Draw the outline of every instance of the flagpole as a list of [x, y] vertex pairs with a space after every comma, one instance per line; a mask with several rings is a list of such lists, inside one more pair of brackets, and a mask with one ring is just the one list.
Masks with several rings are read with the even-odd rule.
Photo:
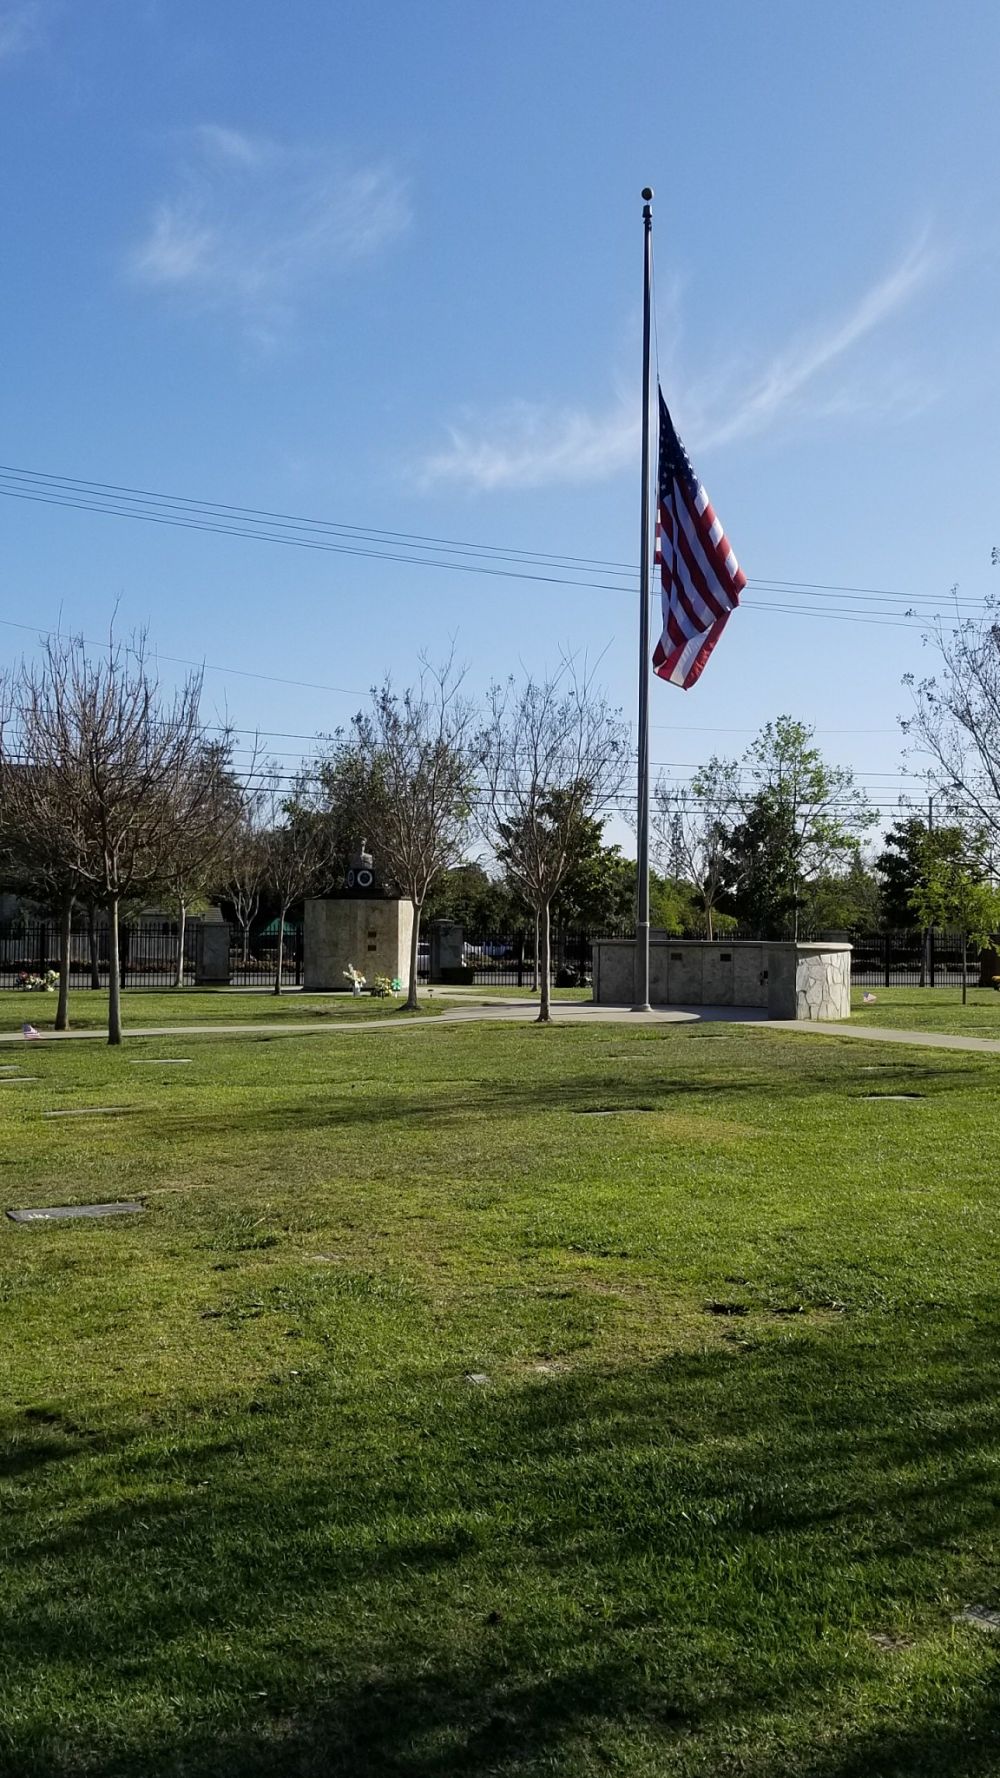
[[640, 593], [638, 701], [637, 810], [637, 885], [633, 1012], [650, 1011], [649, 992], [650, 958], [649, 943], [649, 770], [650, 551], [650, 380], [652, 188], [642, 189], [644, 240], [641, 485]]

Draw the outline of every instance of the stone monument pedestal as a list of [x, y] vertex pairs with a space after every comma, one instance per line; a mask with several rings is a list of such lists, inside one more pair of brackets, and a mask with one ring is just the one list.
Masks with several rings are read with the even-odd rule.
[[303, 987], [312, 991], [346, 991], [350, 985], [344, 973], [350, 964], [364, 975], [369, 987], [377, 974], [402, 981], [404, 989], [408, 986], [413, 915], [413, 905], [408, 901], [353, 896], [336, 898], [306, 899], [304, 915]]
[[455, 972], [464, 969], [464, 930], [460, 923], [442, 919], [431, 922], [430, 926], [429, 949], [429, 978], [432, 984], [458, 980]]
[[198, 929], [196, 944], [195, 986], [226, 985], [230, 982], [230, 962], [231, 928], [226, 922], [205, 919]]

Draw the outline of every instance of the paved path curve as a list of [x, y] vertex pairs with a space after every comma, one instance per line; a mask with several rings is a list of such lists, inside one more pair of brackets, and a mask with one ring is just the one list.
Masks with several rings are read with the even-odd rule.
[[[746, 1023], [783, 1033], [825, 1036], [1000, 1055], [1000, 1039], [843, 1024], [769, 1020], [755, 1008], [661, 1008], [639, 1014], [625, 1007], [599, 1006], [584, 1002], [554, 1002], [554, 1022], [576, 1024], [662, 1025], [666, 1024], [732, 1022]], [[348, 1032], [397, 1031], [458, 1022], [507, 1021], [522, 1022], [536, 1014], [537, 1001], [508, 999], [479, 1002], [432, 1015], [393, 1016], [365, 1020], [268, 1021], [127, 1027], [126, 1038], [183, 1038], [209, 1036], [294, 1036]], [[107, 1042], [105, 1030], [72, 1030], [68, 1032], [40, 1032], [37, 1039], [26, 1040], [21, 1033], [0, 1033], [0, 1045], [89, 1040]]]

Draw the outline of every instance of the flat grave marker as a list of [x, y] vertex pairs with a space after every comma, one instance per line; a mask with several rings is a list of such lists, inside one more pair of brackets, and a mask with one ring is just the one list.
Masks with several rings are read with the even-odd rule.
[[964, 1623], [985, 1631], [995, 1633], [1000, 1631], [1000, 1611], [994, 1608], [974, 1605], [969, 1605], [953, 1616], [953, 1622]]
[[192, 1058], [133, 1058], [129, 1060], [128, 1065], [134, 1066], [151, 1065], [182, 1065], [191, 1063]]
[[102, 1217], [120, 1214], [135, 1214], [144, 1210], [144, 1204], [131, 1201], [122, 1201], [102, 1204], [60, 1206], [34, 1209], [8, 1209], [6, 1213], [10, 1220], [20, 1223], [27, 1223], [83, 1217]]
[[649, 1114], [654, 1111], [654, 1107], [646, 1105], [631, 1106], [584, 1108], [577, 1112], [578, 1115], [605, 1117], [638, 1114]]
[[135, 1106], [94, 1106], [92, 1107], [51, 1109], [44, 1112], [42, 1116], [49, 1118], [81, 1116], [90, 1115], [113, 1115], [134, 1113], [142, 1108]]

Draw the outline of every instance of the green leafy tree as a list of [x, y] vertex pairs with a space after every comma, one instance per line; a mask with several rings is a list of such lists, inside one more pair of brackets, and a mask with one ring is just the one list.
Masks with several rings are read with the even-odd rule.
[[502, 879], [490, 875], [480, 862], [465, 862], [442, 872], [430, 888], [424, 908], [424, 921], [448, 919], [461, 924], [466, 934], [484, 937], [522, 929], [528, 916], [525, 904]]
[[958, 866], [981, 849], [982, 833], [968, 834], [960, 825], [952, 824], [929, 828], [927, 822], [917, 817], [912, 817], [887, 831], [885, 847], [875, 861], [875, 871], [880, 882], [883, 920], [890, 929], [912, 926], [914, 919], [914, 901], [928, 885], [928, 869], [932, 863], [943, 867]]
[[967, 954], [970, 941], [978, 946], [985, 944], [1000, 921], [1000, 896], [992, 884], [985, 880], [983, 858], [972, 854], [963, 859], [952, 856], [940, 856], [929, 846], [922, 870], [922, 880], [911, 901], [912, 911], [924, 927], [955, 927], [962, 932], [962, 1004], [967, 1000]]
[[814, 729], [786, 715], [765, 726], [742, 759], [740, 770], [741, 818], [733, 830], [727, 850], [728, 910], [770, 936], [789, 929], [796, 937], [809, 884], [852, 863], [857, 855], [860, 839], [875, 818], [850, 769], [829, 764], [813, 742]]
[[553, 900], [552, 909], [554, 922], [565, 931], [572, 927], [593, 932], [603, 927], [616, 925], [634, 915], [636, 879], [636, 863], [623, 857], [619, 845], [604, 846], [602, 839], [605, 821], [592, 816], [580, 822], [576, 856]]
[[788, 806], [770, 792], [761, 792], [751, 801], [745, 817], [729, 835], [726, 858], [727, 906], [738, 922], [771, 937], [781, 936], [791, 925], [798, 930], [801, 841]]
[[844, 929], [871, 932], [879, 930], [881, 923], [881, 897], [879, 880], [858, 853], [851, 861], [846, 871], [821, 873], [804, 891], [803, 920], [809, 930]]
[[653, 849], [658, 861], [673, 877], [689, 885], [687, 926], [690, 922], [690, 906], [698, 909], [700, 929], [708, 939], [713, 939], [723, 900], [735, 889], [736, 858], [729, 843], [741, 813], [739, 768], [735, 762], [714, 755], [687, 785], [670, 784], [662, 775], [658, 780], [653, 795], [652, 835]]

